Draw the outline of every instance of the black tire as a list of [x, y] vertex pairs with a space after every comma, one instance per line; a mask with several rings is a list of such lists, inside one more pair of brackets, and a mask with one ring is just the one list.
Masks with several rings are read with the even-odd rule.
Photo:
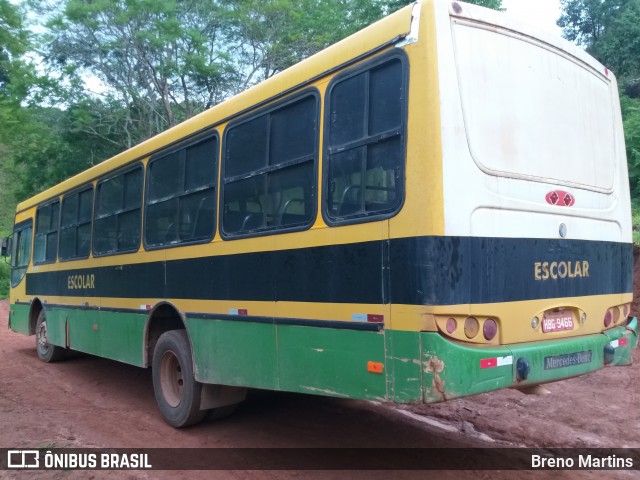
[[185, 330], [172, 330], [161, 335], [155, 347], [153, 355], [152, 371], [154, 391], [157, 404], [165, 420], [169, 425], [179, 428], [195, 424], [202, 420], [208, 411], [200, 409], [202, 384], [196, 381], [194, 376], [190, 345]]
[[47, 333], [47, 325], [46, 316], [44, 310], [41, 310], [38, 316], [35, 332], [36, 351], [39, 359], [46, 363], [53, 363], [62, 360], [66, 355], [66, 349], [49, 343]]

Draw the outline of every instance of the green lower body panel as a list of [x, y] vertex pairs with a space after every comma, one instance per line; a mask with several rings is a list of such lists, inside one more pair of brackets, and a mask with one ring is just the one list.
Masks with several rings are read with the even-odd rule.
[[11, 304], [9, 312], [9, 328], [14, 332], [26, 335], [30, 335], [29, 326], [29, 319], [30, 305], [16, 304]]
[[[64, 313], [68, 322], [68, 348], [142, 367], [144, 356], [144, 332], [147, 315], [127, 312], [87, 310], [79, 309], [67, 310], [61, 309]], [[49, 315], [47, 311], [48, 319], [49, 325]]]
[[187, 326], [192, 342], [196, 377], [200, 382], [288, 391], [342, 397], [384, 400], [387, 398], [385, 372], [374, 373], [368, 371], [369, 361], [384, 365], [385, 355], [384, 333], [252, 322], [188, 318]]
[[192, 345], [196, 377], [200, 382], [241, 386], [278, 390], [276, 343], [276, 326], [272, 324], [205, 319], [187, 318], [187, 327]]
[[[348, 398], [393, 401], [399, 403], [432, 403], [509, 387], [522, 387], [569, 378], [596, 370], [608, 365], [630, 365], [632, 351], [638, 344], [638, 321], [633, 317], [626, 326], [619, 326], [598, 334], [510, 345], [474, 345], [451, 341], [437, 332], [367, 331], [322, 326], [277, 324], [272, 322], [187, 317], [186, 326], [192, 346], [196, 380], [206, 383], [289, 391]], [[53, 344], [139, 366], [144, 366], [146, 313], [46, 306], [48, 340]], [[9, 328], [20, 333], [29, 334], [29, 305], [11, 305]]]
[[436, 333], [422, 333], [422, 352], [424, 400], [427, 404], [508, 387], [524, 387], [569, 378], [602, 368], [606, 365], [627, 365], [631, 363], [631, 354], [638, 341], [638, 322], [634, 317], [627, 325], [614, 328], [604, 333], [547, 341], [491, 347], [473, 347], [452, 342]]
[[278, 329], [278, 355], [280, 386], [282, 390], [342, 397], [354, 397], [382, 401], [387, 399], [386, 384], [384, 368], [379, 371], [368, 371], [369, 362], [384, 366], [384, 333], [299, 326], [280, 325]]

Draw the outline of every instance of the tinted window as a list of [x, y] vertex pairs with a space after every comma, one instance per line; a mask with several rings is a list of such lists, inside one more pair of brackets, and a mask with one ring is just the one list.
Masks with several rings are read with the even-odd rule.
[[15, 227], [12, 243], [11, 262], [11, 281], [12, 287], [16, 287], [20, 282], [26, 273], [27, 267], [29, 263], [31, 255], [32, 235], [32, 224], [30, 220]]
[[315, 214], [315, 167], [317, 155], [317, 130], [318, 104], [316, 95], [309, 95], [266, 112], [255, 118], [230, 127], [226, 135], [222, 224], [224, 233], [228, 235], [238, 235], [277, 229], [303, 227], [311, 224]]
[[[93, 234], [93, 253], [100, 255], [124, 252], [136, 251], [139, 247], [141, 235], [141, 211], [143, 178], [141, 166], [99, 182], [97, 189]], [[78, 236], [79, 240], [87, 235], [87, 222], [78, 227]]]
[[36, 216], [36, 229], [34, 255], [34, 263], [43, 263], [55, 261], [57, 256], [58, 234], [58, 229], [60, 202], [56, 201], [47, 205], [38, 208]]
[[393, 213], [400, 207], [402, 200], [404, 177], [406, 90], [406, 68], [402, 58], [394, 58], [385, 62], [354, 73], [337, 80], [331, 87], [327, 100], [326, 143], [327, 157], [324, 182], [325, 194], [325, 213], [331, 222]]
[[60, 250], [59, 255], [61, 259], [83, 258], [88, 256], [90, 252], [91, 238], [91, 225], [93, 201], [93, 186], [80, 192], [65, 196], [62, 203], [62, 215], [60, 233]]
[[212, 239], [215, 230], [216, 187], [218, 138], [214, 136], [191, 143], [170, 153], [159, 156], [150, 161], [148, 169], [149, 186], [146, 203], [145, 236], [145, 243], [150, 246], [160, 246], [176, 244], [208, 241]]

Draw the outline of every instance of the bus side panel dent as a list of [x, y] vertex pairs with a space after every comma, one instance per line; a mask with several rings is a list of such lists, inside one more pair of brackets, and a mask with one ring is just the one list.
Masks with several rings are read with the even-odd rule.
[[511, 352], [507, 347], [484, 348], [480, 349], [453, 343], [445, 339], [439, 333], [423, 332], [421, 336], [422, 353], [421, 358], [425, 403], [436, 403], [463, 396], [476, 394], [507, 387], [511, 385], [514, 377], [512, 365], [497, 366], [496, 368], [481, 368], [480, 359], [485, 358], [507, 358], [511, 356]]

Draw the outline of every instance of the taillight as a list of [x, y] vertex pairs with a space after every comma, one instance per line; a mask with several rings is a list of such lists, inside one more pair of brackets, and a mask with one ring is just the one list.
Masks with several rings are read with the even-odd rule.
[[457, 328], [457, 322], [455, 318], [449, 318], [446, 323], [446, 329], [449, 334], [453, 334]]
[[613, 317], [611, 310], [610, 309], [605, 313], [604, 320], [604, 325], [605, 327], [609, 327], [612, 321]]
[[465, 321], [464, 330], [466, 336], [470, 339], [474, 338], [479, 332], [479, 323], [477, 319], [473, 317], [468, 317]]
[[483, 334], [485, 339], [490, 341], [494, 338], [497, 333], [497, 324], [494, 319], [488, 318], [490, 319], [486, 319], [483, 325]]

